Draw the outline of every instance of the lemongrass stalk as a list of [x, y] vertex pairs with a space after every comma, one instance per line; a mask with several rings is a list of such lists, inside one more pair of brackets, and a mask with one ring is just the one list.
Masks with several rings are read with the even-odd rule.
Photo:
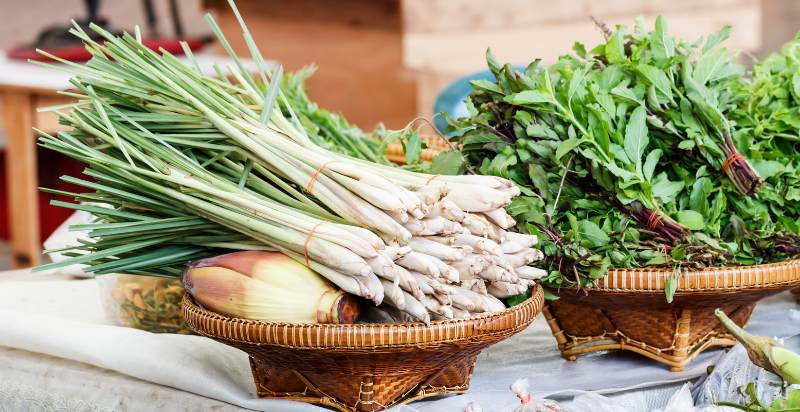
[[516, 221], [502, 208], [499, 208], [492, 211], [484, 212], [483, 215], [491, 222], [503, 229], [508, 229], [516, 225]]
[[409, 271], [402, 267], [398, 265], [394, 265], [394, 269], [397, 276], [398, 286], [405, 291], [410, 293], [419, 300], [425, 294], [422, 290], [422, 285], [413, 277]]
[[413, 250], [407, 246], [400, 246], [396, 244], [392, 245], [388, 245], [383, 252], [388, 257], [395, 261], [411, 252]]
[[329, 177], [333, 177], [337, 182], [371, 204], [382, 210], [389, 212], [403, 212], [407, 211], [406, 207], [400, 199], [391, 192], [387, 191], [365, 184], [360, 181], [350, 178], [346, 176], [329, 174]]
[[[359, 277], [347, 276], [327, 266], [315, 261], [311, 261], [309, 267], [344, 291], [370, 300], [374, 302], [377, 307], [383, 300], [383, 288], [378, 280], [377, 287], [370, 277]], [[282, 253], [286, 254], [299, 262], [303, 262], [303, 256], [290, 250], [285, 249], [281, 249]]]
[[[394, 239], [403, 240], [410, 238], [410, 234], [382, 211], [376, 207], [343, 188], [324, 174], [320, 173], [316, 177], [313, 188], [315, 196], [338, 213], [354, 223], [361, 224], [376, 229]], [[273, 153], [272, 162], [285, 162], [283, 170], [297, 182], [307, 186], [310, 182], [315, 171], [305, 164], [291, 159], [283, 159], [279, 153]]]
[[423, 237], [415, 237], [410, 240], [409, 245], [413, 250], [447, 261], [454, 261], [463, 259], [465, 256], [464, 250], [451, 247]]
[[451, 309], [453, 313], [453, 318], [456, 319], [467, 319], [471, 317], [472, 315], [470, 312], [454, 306]]
[[451, 262], [450, 266], [457, 270], [461, 281], [475, 278], [479, 274], [490, 267], [491, 263], [489, 260], [482, 256], [473, 254], [468, 256], [464, 259], [459, 261]]
[[190, 187], [218, 198], [228, 200], [246, 209], [251, 209], [255, 211], [257, 216], [309, 234], [314, 229], [313, 235], [344, 247], [365, 258], [375, 257], [378, 253], [368, 242], [364, 241], [346, 230], [341, 229], [341, 225], [310, 217], [310, 216], [297, 213], [294, 209], [287, 208], [278, 203], [273, 203], [265, 199], [251, 198], [245, 193], [225, 192], [203, 184], [175, 168], [170, 168], [170, 174], [163, 178], [186, 187]]
[[[449, 295], [453, 306], [471, 312], [482, 312], [484, 309], [479, 309], [474, 300], [470, 298], [467, 294], [468, 291], [464, 289], [456, 287], [452, 287], [449, 289], [450, 295]], [[481, 299], [479, 303], [484, 303]]]
[[384, 290], [384, 298], [385, 302], [398, 309], [403, 310], [406, 308], [406, 302], [403, 289], [402, 291], [398, 286], [386, 279], [381, 279], [380, 281], [383, 286]]
[[[415, 279], [415, 282], [417, 282], [419, 286], [420, 291], [425, 295], [431, 295], [435, 292], [434, 291], [433, 287], [427, 282], [423, 280]], [[419, 275], [418, 272], [413, 272], [417, 274], [416, 276], [421, 276], [419, 277], [425, 278], [425, 276], [420, 274]], [[418, 297], [416, 298], [420, 299], [423, 297]], [[415, 276], [415, 275], [412, 274], [412, 276]], [[408, 272], [411, 274], [412, 272]]]
[[489, 294], [497, 298], [508, 298], [519, 295], [526, 292], [527, 288], [526, 286], [507, 282], [495, 281], [490, 283], [487, 287]]
[[442, 275], [437, 264], [430, 256], [413, 251], [395, 261], [397, 264], [409, 270], [419, 272], [435, 278], [440, 278]]
[[441, 277], [448, 282], [455, 283], [459, 281], [459, 273], [456, 269], [439, 259], [433, 256], [427, 255], [429, 260], [436, 265]]
[[437, 300], [433, 298], [427, 296], [421, 301], [427, 310], [440, 318], [445, 319], [453, 319], [453, 313], [450, 307], [441, 303]]
[[517, 253], [504, 255], [505, 260], [514, 268], [525, 266], [535, 261], [543, 259], [543, 253], [537, 249], [530, 248]]
[[[460, 233], [452, 235], [453, 244], [471, 247], [475, 253], [487, 253], [498, 256], [504, 255], [499, 245], [499, 244], [489, 239], [469, 234]], [[438, 241], [440, 240], [432, 236], [431, 240]]]
[[455, 203], [448, 199], [444, 198], [435, 203], [427, 217], [441, 217], [455, 222], [462, 223], [465, 216], [465, 214]]
[[500, 281], [512, 283], [517, 281], [520, 279], [515, 275], [502, 267], [495, 265], [493, 265], [477, 274], [480, 278], [490, 281]]
[[298, 251], [308, 250], [310, 259], [322, 262], [330, 266], [349, 274], [365, 276], [371, 273], [371, 268], [362, 258], [347, 249], [320, 238], [307, 239], [307, 234], [289, 230], [281, 226], [276, 226], [255, 216], [247, 216], [239, 212], [232, 211], [214, 204], [180, 192], [131, 175], [141, 184], [156, 192], [162, 193], [175, 199], [185, 202], [188, 207], [201, 211], [207, 216], [218, 223], [239, 231], [245, 230], [257, 239], [269, 243], [276, 241], [291, 245]]
[[372, 269], [373, 272], [380, 278], [395, 282], [399, 282], [399, 278], [395, 268], [396, 266], [393, 261], [382, 254], [376, 253], [375, 256], [365, 259]]
[[523, 266], [515, 268], [515, 272], [519, 278], [523, 279], [532, 280], [536, 280], [541, 278], [547, 275], [547, 271], [543, 269], [539, 268], [535, 268], [530, 266]]
[[407, 273], [409, 273], [414, 277], [422, 290], [423, 290], [424, 294], [429, 295], [435, 293], [440, 293], [444, 294], [447, 293], [446, 285], [428, 276], [418, 272], [411, 271]]
[[502, 301], [491, 295], [484, 294], [480, 296], [483, 300], [487, 308], [486, 312], [500, 312], [505, 310], [506, 308]]
[[417, 299], [408, 293], [404, 291], [404, 299], [406, 306], [403, 312], [407, 313], [411, 316], [418, 321], [428, 324], [432, 320], [427, 310], [420, 300]]
[[524, 250], [529, 247], [525, 243], [521, 242], [516, 242], [512, 240], [508, 240], [500, 244], [501, 249], [504, 254], [511, 254], [520, 252]]

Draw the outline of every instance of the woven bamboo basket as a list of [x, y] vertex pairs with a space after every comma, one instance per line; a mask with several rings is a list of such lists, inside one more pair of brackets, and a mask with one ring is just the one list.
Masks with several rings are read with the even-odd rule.
[[464, 320], [435, 321], [427, 325], [421, 323], [340, 325], [269, 323], [228, 317], [205, 310], [196, 305], [188, 294], [183, 299], [183, 314], [190, 327], [198, 333], [238, 348], [249, 354], [258, 395], [263, 398], [278, 398], [320, 404], [344, 411], [376, 411], [422, 398], [467, 392], [477, 355], [485, 348], [512, 335], [528, 326], [540, 312], [544, 303], [543, 290], [537, 286], [531, 298], [519, 305], [499, 313], [483, 315]]
[[[423, 141], [425, 142], [427, 147], [420, 152], [420, 161], [430, 162], [436, 154], [449, 149], [448, 143], [440, 135], [427, 135], [422, 137]], [[387, 159], [398, 164], [405, 164], [405, 157], [402, 145], [398, 142], [394, 142], [389, 144], [385, 152]]]
[[543, 311], [561, 352], [566, 359], [575, 361], [578, 355], [603, 350], [625, 350], [635, 352], [667, 365], [674, 371], [680, 371], [701, 352], [713, 347], [732, 346], [735, 341], [718, 322], [713, 313], [716, 308], [720, 308], [739, 325], [745, 326], [756, 303], [762, 298], [800, 285], [800, 259], [764, 265], [705, 269], [684, 272], [678, 281], [678, 289], [671, 304], [665, 302], [664, 281], [673, 271], [659, 268], [645, 269], [612, 269], [589, 290], [563, 289], [555, 292], [561, 299], [549, 303]]

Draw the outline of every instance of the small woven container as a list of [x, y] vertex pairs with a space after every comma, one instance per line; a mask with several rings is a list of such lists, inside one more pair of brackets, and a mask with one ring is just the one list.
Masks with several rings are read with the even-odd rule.
[[677, 291], [671, 304], [665, 301], [664, 280], [674, 272], [660, 268], [626, 269], [610, 269], [605, 277], [597, 281], [596, 287], [586, 290], [565, 289], [554, 291], [561, 299], [549, 303], [543, 311], [562, 354], [567, 360], [575, 360], [578, 355], [596, 351], [617, 349], [632, 351], [670, 366], [672, 371], [678, 371], [703, 351], [711, 347], [732, 346], [736, 342], [717, 321], [713, 310], [720, 308], [739, 325], [744, 326], [749, 319], [755, 305], [761, 298], [800, 286], [800, 259], [771, 264], [686, 271], [679, 278]]
[[478, 354], [485, 348], [512, 335], [528, 326], [540, 312], [544, 303], [543, 290], [537, 286], [531, 298], [517, 306], [498, 313], [477, 316], [463, 320], [434, 321], [428, 325], [418, 323], [333, 325], [329, 324], [303, 324], [271, 323], [227, 317], [198, 307], [188, 294], [183, 299], [183, 314], [191, 328], [200, 334], [240, 349], [249, 354], [258, 395], [263, 398], [278, 398], [319, 404], [345, 411], [377, 411], [399, 404], [427, 397], [466, 392]]
[[[425, 143], [427, 147], [420, 152], [420, 160], [426, 162], [430, 162], [434, 156], [449, 149], [447, 141], [442, 137], [438, 135], [434, 135], [430, 136], [423, 136], [422, 139]], [[404, 151], [401, 142], [391, 142], [388, 146], [385, 152], [387, 159], [393, 162], [401, 165], [406, 163]]]

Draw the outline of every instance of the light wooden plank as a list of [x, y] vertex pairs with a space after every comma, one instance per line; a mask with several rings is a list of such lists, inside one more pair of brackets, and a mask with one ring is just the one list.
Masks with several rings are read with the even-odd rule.
[[616, 0], [612, 1], [588, 0], [553, 1], [549, 0], [509, 0], [495, 1], [490, 3], [472, 0], [403, 0], [404, 31], [417, 33], [454, 31], [467, 32], [475, 30], [522, 28], [529, 28], [540, 24], [585, 22], [591, 14], [598, 17], [647, 15], [704, 10], [725, 10], [733, 8], [758, 6], [760, 0], [708, 0], [704, 1], [690, 0]]
[[7, 210], [9, 214], [12, 259], [15, 267], [25, 267], [40, 264], [41, 249], [39, 213], [37, 189], [38, 185], [37, 173], [36, 142], [31, 129], [33, 125], [33, 100], [29, 94], [6, 90], [3, 94], [4, 121], [6, 136], [6, 172], [9, 194], [9, 204]]
[[[559, 55], [571, 52], [574, 41], [584, 42], [589, 47], [602, 41], [602, 33], [589, 21], [571, 22], [518, 28], [477, 30], [461, 32], [406, 33], [404, 37], [404, 64], [411, 69], [454, 75], [463, 75], [486, 69], [484, 55], [486, 48], [491, 48], [500, 61], [525, 65], [535, 58], [541, 58], [547, 63], [552, 63]], [[755, 5], [722, 10], [712, 9], [667, 14], [671, 33], [679, 37], [692, 40], [718, 30], [725, 25], [733, 25], [733, 30], [726, 47], [750, 51], [759, 49], [761, 44], [761, 8]], [[603, 19], [610, 25], [622, 23], [632, 27], [635, 15]], [[651, 28], [656, 15], [648, 15], [644, 17]]]

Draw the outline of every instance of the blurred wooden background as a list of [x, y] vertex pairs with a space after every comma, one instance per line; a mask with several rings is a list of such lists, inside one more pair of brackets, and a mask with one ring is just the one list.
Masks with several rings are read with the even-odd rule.
[[[362, 128], [371, 129], [379, 122], [398, 129], [417, 116], [431, 117], [433, 102], [439, 92], [453, 80], [485, 69], [484, 52], [489, 46], [501, 62], [524, 65], [536, 57], [551, 63], [561, 54], [570, 52], [573, 42], [580, 41], [591, 47], [603, 38], [590, 19], [591, 15], [611, 26], [619, 24], [633, 25], [636, 16], [643, 16], [650, 24], [659, 13], [668, 17], [671, 34], [691, 40], [727, 25], [734, 26], [727, 47], [743, 51], [743, 62], [777, 48], [800, 29], [800, 0], [498, 0], [236, 0], [262, 51], [268, 58], [279, 60], [289, 71], [310, 64], [319, 65], [318, 73], [309, 81], [311, 97], [323, 107], [341, 112]], [[30, 41], [47, 26], [85, 15], [83, 0], [0, 0], [0, 16], [6, 17], [0, 28], [0, 49]], [[201, 16], [208, 10], [215, 15], [237, 51], [246, 56], [247, 51], [235, 20], [225, 0], [181, 0], [179, 4], [186, 34], [210, 33]], [[114, 28], [129, 29], [145, 21], [142, 2], [137, 0], [104, 1], [99, 14], [107, 17]], [[171, 34], [166, 0], [155, 0], [161, 33]], [[39, 162], [40, 183], [47, 184], [46, 176], [54, 178], [64, 172], [50, 162]], [[10, 158], [7, 170], [36, 170], [32, 160]], [[4, 145], [2, 132], [23, 123], [10, 116], [5, 126], [0, 122], [0, 150]], [[16, 144], [29, 146], [31, 157], [36, 158], [32, 131], [30, 143], [17, 140]], [[0, 267], [6, 253], [0, 241]], [[37, 125], [49, 122], [34, 113]], [[26, 184], [16, 178], [17, 186]], [[34, 173], [29, 182], [37, 181]]]
[[[683, 38], [693, 39], [730, 23], [734, 29], [728, 45], [756, 55], [779, 46], [800, 28], [800, 1], [792, 0], [495, 0], [491, 1], [463, 0], [238, 0], [238, 4], [262, 49], [268, 56], [280, 60], [290, 71], [315, 62], [320, 68], [310, 83], [312, 97], [326, 107], [341, 111], [362, 127], [371, 128], [379, 121], [398, 128], [417, 115], [430, 116], [433, 101], [440, 90], [455, 78], [485, 69], [483, 54], [490, 46], [501, 61], [524, 65], [536, 56], [547, 62], [570, 50], [575, 40], [595, 45], [602, 37], [588, 18], [594, 16], [610, 25], [621, 23], [632, 27], [635, 16], [643, 15], [650, 22], [660, 13], [668, 18], [672, 32]], [[83, 2], [79, 0], [32, 0], [21, 2], [0, 0], [0, 15], [10, 16], [0, 28], [0, 48], [30, 40], [42, 27], [83, 14]], [[187, 33], [208, 32], [201, 15], [208, 9], [217, 16], [239, 52], [247, 53], [225, 0], [182, 0], [179, 5]], [[128, 28], [145, 20], [140, 1], [104, 1], [100, 11], [117, 27]], [[156, 0], [164, 32], [169, 32], [165, 0]]]

